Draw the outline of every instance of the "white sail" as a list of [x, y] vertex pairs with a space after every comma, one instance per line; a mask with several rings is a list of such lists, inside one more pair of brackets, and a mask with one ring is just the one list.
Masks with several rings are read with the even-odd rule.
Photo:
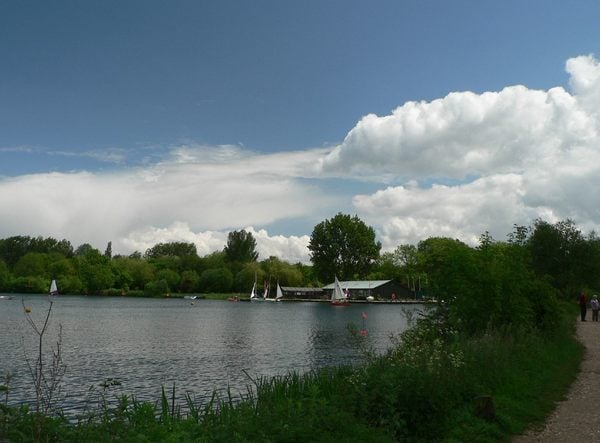
[[49, 295], [57, 295], [59, 294], [57, 286], [56, 280], [53, 279], [51, 283], [49, 291]]
[[331, 299], [331, 301], [340, 301], [347, 300], [347, 298], [336, 276], [335, 278], [334, 287]]
[[256, 298], [256, 281], [255, 281], [252, 288], [250, 296], [250, 299], [252, 299]]
[[280, 283], [277, 283], [277, 287], [276, 298], [274, 298], [278, 301], [282, 299], [283, 297], [283, 293], [281, 288], [279, 284]]

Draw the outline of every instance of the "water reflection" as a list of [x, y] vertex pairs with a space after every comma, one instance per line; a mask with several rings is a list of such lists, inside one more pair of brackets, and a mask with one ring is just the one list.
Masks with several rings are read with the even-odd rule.
[[[110, 392], [135, 395], [138, 400], [157, 400], [162, 385], [168, 390], [175, 384], [181, 401], [187, 390], [203, 397], [216, 389], [223, 391], [230, 387], [234, 394], [245, 393], [251, 377], [284, 374], [291, 370], [302, 372], [323, 366], [358, 363], [363, 355], [348, 330], [349, 323], [362, 328], [362, 312], [368, 313], [366, 344], [380, 353], [390, 345], [389, 335], [406, 329], [406, 318], [400, 306], [380, 305], [353, 305], [342, 309], [319, 303], [238, 303], [198, 300], [192, 305], [187, 300], [80, 297], [65, 296], [55, 300], [51, 324], [45, 340], [47, 349], [55, 342], [59, 323], [63, 328], [63, 358], [68, 367], [63, 382], [65, 397], [63, 405], [67, 410], [81, 410], [93, 386], [95, 390], [107, 379], [117, 379], [122, 385], [109, 387]], [[36, 345], [35, 337], [26, 322], [20, 296], [0, 303], [0, 374], [9, 371], [15, 375], [11, 384], [10, 402], [14, 404], [32, 398], [31, 379], [23, 355], [35, 355]], [[48, 298], [43, 296], [22, 296], [27, 306], [31, 306], [33, 315], [39, 322], [48, 307]]]

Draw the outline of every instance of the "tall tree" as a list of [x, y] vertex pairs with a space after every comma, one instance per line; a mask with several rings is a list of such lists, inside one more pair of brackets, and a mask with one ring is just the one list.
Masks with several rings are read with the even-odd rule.
[[146, 251], [145, 256], [149, 258], [154, 258], [166, 256], [172, 256], [181, 257], [197, 255], [197, 251], [196, 247], [194, 243], [180, 242], [170, 242], [168, 243], [160, 243], [151, 248]]
[[224, 252], [228, 261], [232, 263], [244, 263], [256, 261], [258, 257], [258, 252], [256, 252], [256, 241], [251, 233], [244, 230], [230, 232], [228, 235], [228, 239], [227, 244], [224, 249]]
[[310, 257], [318, 277], [325, 282], [331, 282], [336, 275], [339, 279], [362, 278], [368, 274], [374, 262], [378, 258], [382, 243], [376, 241], [374, 229], [355, 216], [338, 213], [334, 218], [325, 220], [314, 227], [308, 247], [311, 253]]
[[105, 251], [104, 256], [111, 260], [112, 256], [112, 243], [110, 240], [107, 245], [107, 247]]
[[552, 224], [540, 219], [536, 220], [527, 244], [532, 257], [532, 264], [538, 275], [547, 276], [555, 287], [565, 295], [570, 296], [579, 292], [590, 280], [590, 258], [593, 254], [593, 246], [591, 242], [586, 242], [585, 238], [573, 221], [569, 219]]

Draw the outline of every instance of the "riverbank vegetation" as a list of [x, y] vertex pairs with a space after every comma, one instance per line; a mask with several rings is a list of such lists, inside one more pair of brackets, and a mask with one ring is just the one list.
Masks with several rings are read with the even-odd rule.
[[[538, 220], [531, 228], [516, 227], [506, 241], [497, 241], [484, 233], [477, 248], [449, 238], [430, 238], [413, 247], [400, 248], [388, 257], [390, 269], [414, 272], [426, 279], [429, 293], [439, 302], [436, 308], [417, 320], [412, 328], [392, 340], [389, 352], [378, 356], [364, 348], [365, 362], [353, 367], [330, 368], [305, 374], [291, 373], [282, 377], [249, 379], [249, 392], [241, 398], [216, 396], [203, 402], [189, 399], [187, 405], [176, 405], [165, 391], [155, 404], [140, 402], [130, 397], [121, 397], [115, 402], [100, 402], [75, 422], [58, 415], [41, 416], [25, 405], [17, 408], [0, 405], [0, 437], [12, 441], [419, 441], [503, 441], [532, 423], [541, 420], [562, 396], [577, 373], [584, 349], [574, 339], [575, 293], [599, 288], [600, 241], [593, 233], [585, 237], [571, 221], [551, 224]], [[366, 346], [359, 333], [356, 346]], [[11, 386], [5, 383], [4, 390], [9, 396]]]

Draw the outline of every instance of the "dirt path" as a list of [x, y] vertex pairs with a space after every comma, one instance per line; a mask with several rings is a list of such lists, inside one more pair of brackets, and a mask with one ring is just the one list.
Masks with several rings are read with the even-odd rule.
[[585, 345], [586, 351], [580, 373], [568, 392], [566, 399], [559, 403], [556, 409], [542, 428], [534, 429], [523, 435], [517, 437], [512, 441], [516, 443], [539, 442], [600, 442], [600, 323], [592, 322], [589, 317], [587, 322], [577, 322], [577, 335], [580, 341]]

